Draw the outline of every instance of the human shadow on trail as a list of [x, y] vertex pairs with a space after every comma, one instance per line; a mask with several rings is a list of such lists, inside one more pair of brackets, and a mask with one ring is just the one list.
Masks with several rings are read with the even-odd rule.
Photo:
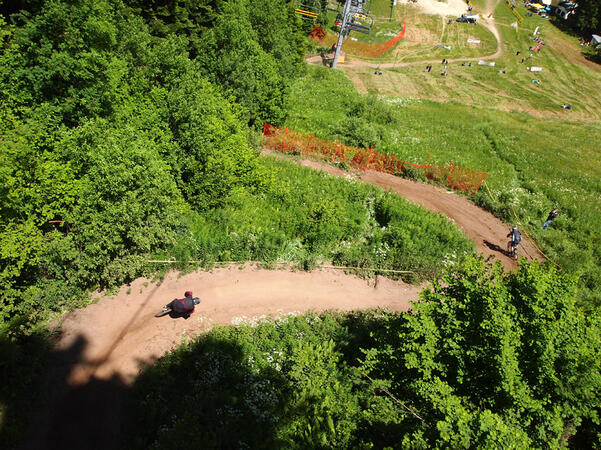
[[488, 240], [484, 240], [483, 243], [490, 249], [494, 251], [502, 254], [506, 256], [509, 256], [508, 250], [504, 249], [498, 245], [490, 242]]

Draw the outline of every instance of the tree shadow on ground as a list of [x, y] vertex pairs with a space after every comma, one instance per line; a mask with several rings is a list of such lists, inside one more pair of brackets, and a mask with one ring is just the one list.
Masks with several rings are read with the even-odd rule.
[[[154, 367], [146, 361], [139, 361], [139, 366], [147, 368], [135, 386], [135, 391], [119, 374], [105, 380], [93, 375], [96, 362], [85, 363], [85, 352], [88, 342], [83, 336], [77, 336], [67, 349], [52, 349], [52, 342], [43, 336], [29, 338], [27, 345], [0, 341], [0, 356], [13, 355], [14, 364], [0, 364], [3, 386], [0, 391], [1, 419], [0, 437], [3, 449], [90, 449], [147, 448], [154, 442], [160, 442], [160, 448], [238, 448], [244, 443], [253, 448], [273, 448], [275, 441], [275, 412], [279, 406], [279, 401], [270, 383], [276, 383], [280, 374], [272, 370], [253, 371], [243, 357], [243, 351], [238, 345], [206, 336], [200, 338], [199, 343], [184, 347], [167, 356]], [[24, 354], [36, 348], [37, 354]]]
[[163, 449], [232, 448], [275, 448], [279, 446], [276, 437], [276, 413], [281, 406], [276, 387], [283, 382], [280, 373], [270, 369], [255, 370], [238, 344], [205, 335], [194, 343], [179, 348], [145, 371], [136, 381], [130, 404], [130, 414], [135, 420], [124, 442], [124, 448], [132, 449], [136, 448], [145, 449], [153, 445]]
[[[3, 366], [4, 383], [0, 400], [4, 405], [3, 420], [0, 435], [4, 448], [31, 449], [104, 449], [118, 447], [122, 431], [126, 424], [125, 408], [130, 389], [118, 375], [107, 380], [91, 377], [81, 384], [74, 384], [69, 381], [73, 368], [82, 361], [82, 356], [87, 345], [86, 339], [81, 336], [76, 337], [67, 349], [51, 349], [51, 343], [47, 336], [33, 335], [18, 343], [7, 340], [2, 342], [2, 354], [13, 354], [12, 364]], [[24, 364], [24, 359], [30, 360], [31, 364]]]
[[27, 335], [14, 334], [13, 329], [18, 329], [25, 323], [18, 319], [14, 319], [0, 335], [0, 440], [3, 448], [15, 448], [17, 441], [22, 434], [32, 407], [37, 404], [36, 399], [40, 399], [41, 389], [38, 381], [44, 372], [50, 348], [50, 343], [46, 333], [32, 332]]

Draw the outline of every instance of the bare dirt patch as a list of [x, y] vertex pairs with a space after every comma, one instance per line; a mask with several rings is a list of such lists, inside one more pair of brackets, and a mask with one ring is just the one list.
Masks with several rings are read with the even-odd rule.
[[426, 28], [423, 28], [418, 25], [413, 26], [408, 26], [405, 34], [404, 41], [410, 43], [429, 44], [433, 45], [440, 41], [440, 36], [437, 34]]
[[[324, 311], [330, 309], [346, 311], [369, 308], [385, 307], [398, 311], [409, 310], [409, 300], [416, 299], [420, 288], [379, 276], [377, 282], [345, 274], [342, 270], [328, 269], [312, 271], [268, 270], [245, 265], [240, 267], [217, 268], [209, 272], [199, 271], [181, 276], [171, 272], [159, 285], [144, 279], [135, 280], [129, 287], [123, 287], [117, 295], [100, 299], [97, 303], [67, 315], [62, 326], [63, 334], [56, 348], [69, 348], [81, 335], [88, 340], [82, 363], [74, 368], [68, 380], [71, 385], [83, 384], [92, 376], [105, 380], [117, 374], [132, 383], [141, 368], [161, 357], [166, 351], [181, 343], [182, 339], [207, 331], [215, 324], [230, 325], [249, 319], [310, 311]], [[154, 318], [154, 314], [166, 303], [174, 298], [183, 296], [184, 290], [191, 290], [202, 299], [194, 314], [188, 319]]]
[[440, 2], [436, 0], [418, 0], [416, 3], [408, 2], [409, 5], [414, 7], [424, 14], [432, 15], [449, 16], [457, 17], [467, 12], [467, 4], [462, 0], [448, 0], [445, 2]]
[[[114, 296], [100, 298], [97, 303], [70, 313], [64, 319], [48, 373], [45, 390], [49, 396], [45, 406], [35, 414], [27, 438], [22, 447], [28, 449], [100, 449], [119, 448], [121, 435], [127, 428], [127, 403], [130, 393], [130, 387], [140, 370], [154, 362], [185, 339], [206, 331], [216, 324], [235, 324], [248, 319], [255, 321], [270, 315], [278, 317], [286, 314], [333, 309], [344, 311], [383, 307], [398, 311], [407, 311], [423, 286], [414, 286], [380, 277], [368, 281], [333, 269], [308, 272], [258, 269], [247, 265], [241, 268], [233, 267], [216, 269], [210, 272], [199, 271], [181, 276], [172, 272], [159, 284], [143, 279], [137, 279], [129, 286], [125, 286]], [[189, 319], [155, 318], [154, 314], [175, 297], [181, 297], [185, 290], [191, 290], [203, 300]]]

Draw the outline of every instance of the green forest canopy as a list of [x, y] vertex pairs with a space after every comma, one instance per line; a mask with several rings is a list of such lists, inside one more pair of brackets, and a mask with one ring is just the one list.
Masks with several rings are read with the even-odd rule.
[[251, 0], [192, 7], [185, 2], [163, 6], [115, 1], [39, 2], [1, 22], [3, 48], [0, 57], [0, 169], [2, 177], [0, 212], [2, 216], [0, 282], [3, 319], [45, 308], [59, 308], [89, 287], [116, 285], [141, 273], [148, 254], [171, 247], [183, 216], [190, 211], [206, 211], [223, 205], [229, 194], [243, 188], [253, 194], [266, 187], [256, 155], [246, 142], [254, 126], [268, 120], [277, 123], [284, 116], [287, 85], [300, 68], [304, 45], [300, 37], [300, 25], [288, 8], [275, 1], [261, 3], [261, 13]]

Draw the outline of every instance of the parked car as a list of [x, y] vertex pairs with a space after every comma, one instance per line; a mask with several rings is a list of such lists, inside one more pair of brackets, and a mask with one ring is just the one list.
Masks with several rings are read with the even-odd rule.
[[479, 17], [477, 16], [466, 16], [462, 15], [462, 16], [456, 19], [456, 22], [465, 23], [469, 23], [476, 24]]

